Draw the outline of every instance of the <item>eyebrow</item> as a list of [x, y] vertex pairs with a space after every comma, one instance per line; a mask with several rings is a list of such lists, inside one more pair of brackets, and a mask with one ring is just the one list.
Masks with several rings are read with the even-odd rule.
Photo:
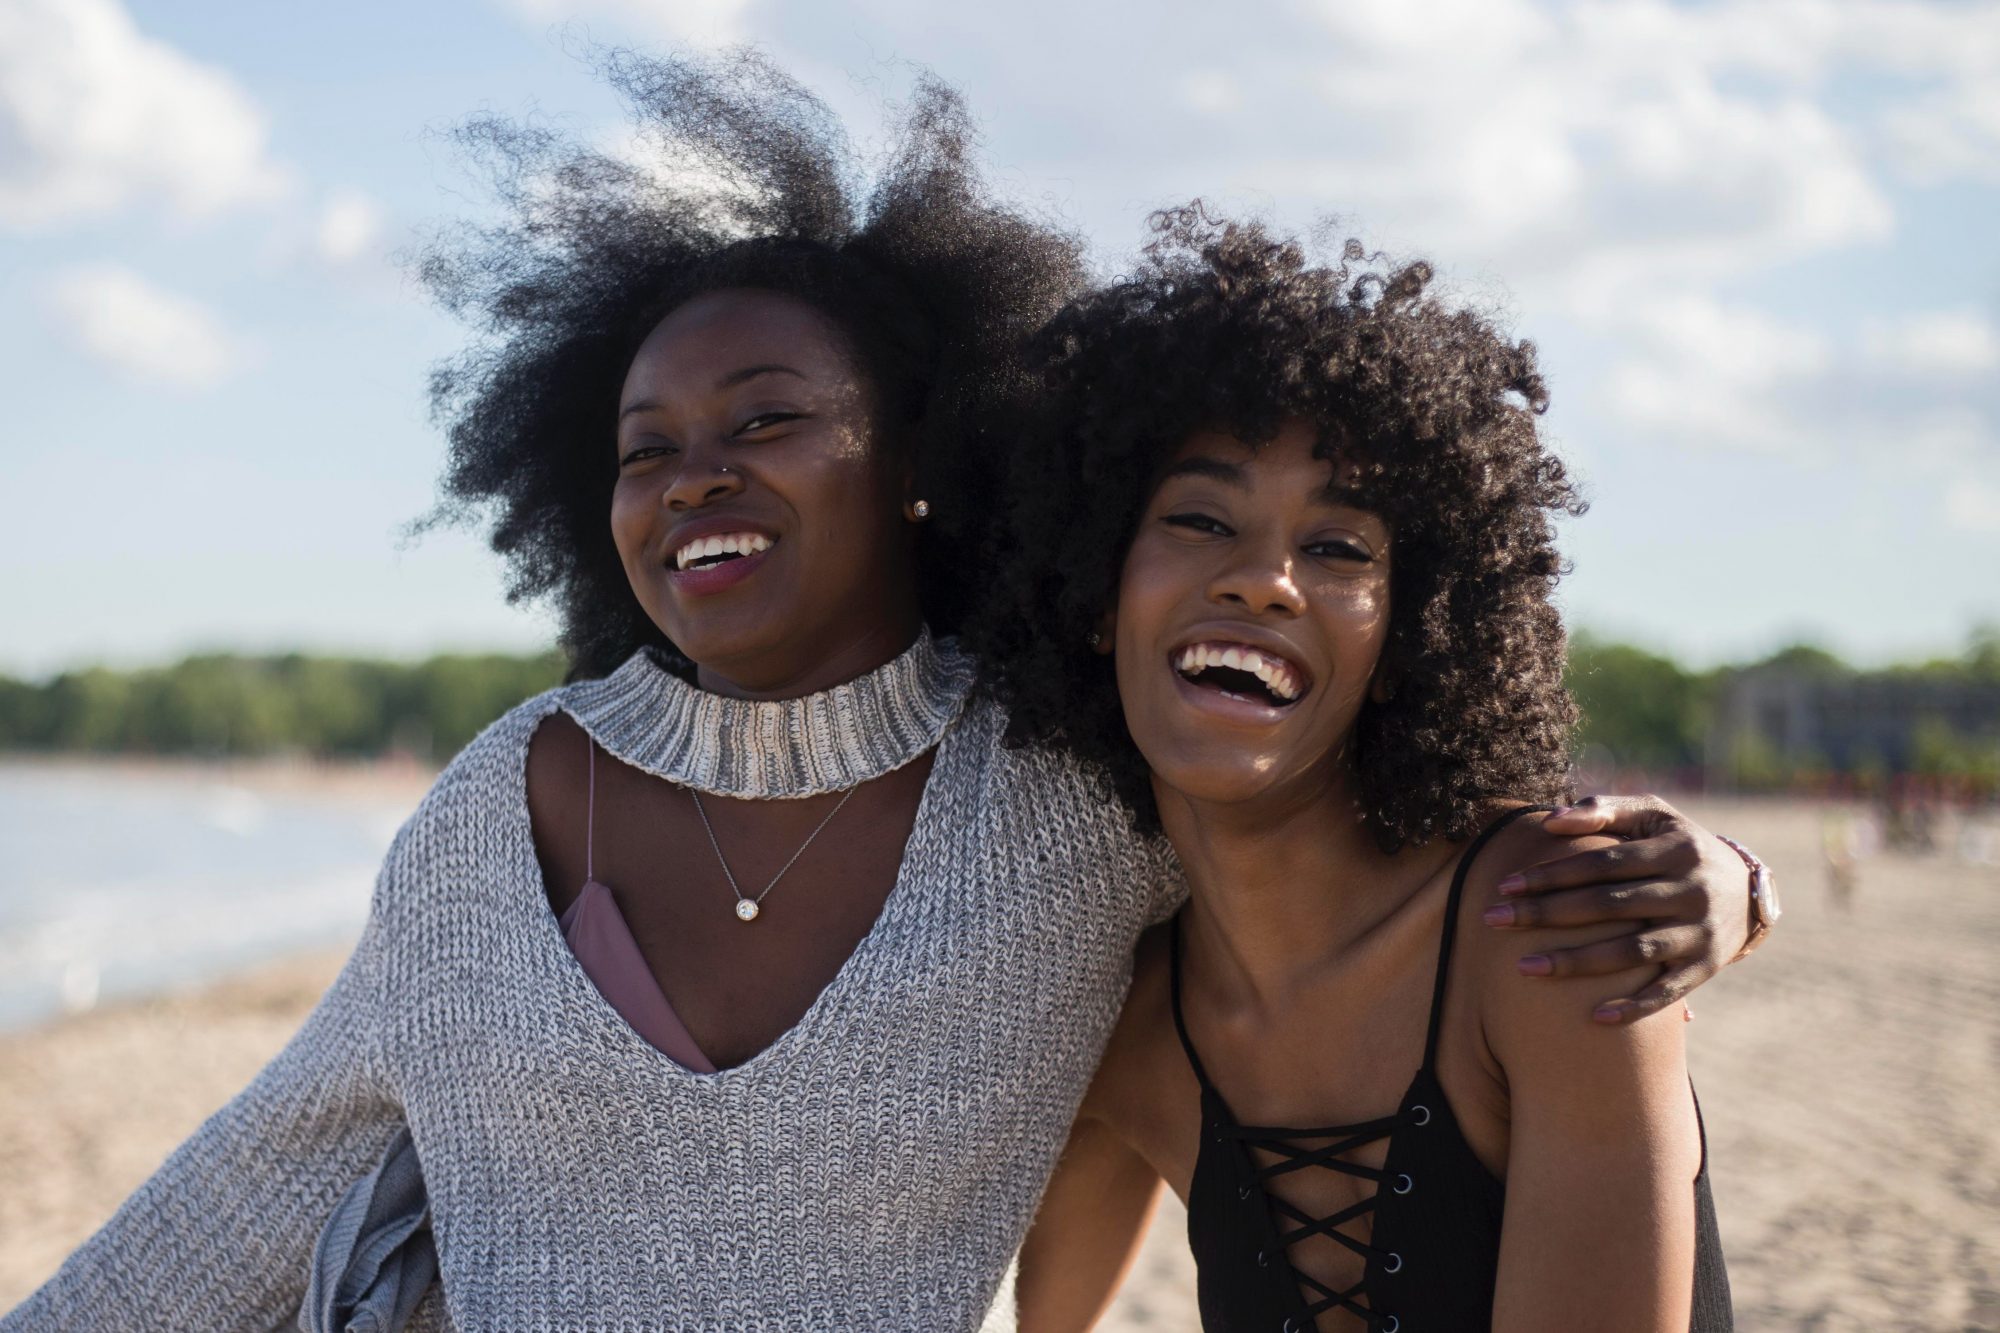
[[[760, 376], [768, 374], [786, 374], [802, 380], [809, 379], [804, 373], [792, 367], [776, 363], [769, 363], [745, 367], [728, 372], [719, 378], [715, 385], [718, 390], [733, 388]], [[643, 399], [626, 405], [620, 410], [619, 417], [621, 421], [630, 415], [659, 409], [661, 405], [653, 399]]]
[[1182, 459], [1170, 465], [1160, 477], [1161, 483], [1174, 478], [1184, 476], [1204, 477], [1241, 488], [1247, 488], [1248, 484], [1243, 468], [1237, 464], [1206, 456], [1195, 456]]
[[[1176, 477], [1189, 476], [1208, 478], [1239, 489], [1249, 489], [1249, 483], [1244, 468], [1239, 464], [1207, 456], [1193, 456], [1174, 463], [1161, 474], [1160, 485]], [[1337, 477], [1311, 495], [1314, 502], [1332, 507], [1355, 507], [1355, 488], [1341, 484]]]
[[776, 373], [790, 375], [801, 380], [808, 379], [803, 373], [792, 367], [777, 363], [768, 363], [746, 367], [727, 373], [718, 380], [717, 388], [731, 388], [762, 375]]

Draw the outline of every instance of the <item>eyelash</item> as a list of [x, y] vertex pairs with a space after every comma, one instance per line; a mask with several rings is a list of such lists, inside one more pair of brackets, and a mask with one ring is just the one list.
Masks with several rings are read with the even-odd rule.
[[[1191, 512], [1166, 514], [1163, 521], [1170, 525], [1188, 528], [1213, 535], [1227, 536], [1235, 534], [1227, 525], [1209, 515]], [[1372, 558], [1364, 549], [1354, 543], [1340, 540], [1310, 543], [1304, 548], [1308, 553], [1331, 558], [1366, 562]]]
[[671, 446], [661, 445], [642, 445], [634, 448], [620, 457], [619, 461], [620, 467], [643, 459], [652, 454], [662, 454], [674, 452]]
[[1170, 525], [1190, 528], [1216, 535], [1233, 535], [1230, 529], [1218, 520], [1206, 514], [1189, 512], [1167, 514], [1163, 520]]
[[[737, 428], [732, 436], [739, 436], [764, 427], [800, 419], [804, 413], [770, 412], [752, 417]], [[621, 466], [642, 458], [651, 453], [668, 453], [675, 452], [672, 446], [660, 445], [645, 445], [634, 448], [619, 459]]]

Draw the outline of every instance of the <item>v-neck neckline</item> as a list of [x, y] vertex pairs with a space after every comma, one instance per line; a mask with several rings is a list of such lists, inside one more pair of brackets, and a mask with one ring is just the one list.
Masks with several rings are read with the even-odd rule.
[[[611, 1032], [621, 1055], [651, 1062], [668, 1078], [713, 1086], [751, 1081], [770, 1068], [781, 1067], [790, 1053], [826, 1024], [859, 983], [856, 976], [910, 917], [917, 896], [912, 881], [919, 868], [931, 863], [944, 841], [946, 816], [939, 775], [949, 770], [959, 745], [964, 743], [964, 728], [948, 725], [942, 730], [891, 890], [868, 930], [798, 1020], [746, 1060], [710, 1073], [688, 1069], [646, 1040], [602, 994], [569, 947], [550, 904], [533, 846], [526, 800], [526, 743], [516, 773], [516, 819], [528, 842], [527, 863], [535, 872], [524, 889], [533, 894], [535, 911], [534, 944], [546, 973], [555, 977], [569, 1003], [594, 1017], [593, 1028]], [[582, 726], [585, 722], [558, 696], [548, 710], [566, 712]]]

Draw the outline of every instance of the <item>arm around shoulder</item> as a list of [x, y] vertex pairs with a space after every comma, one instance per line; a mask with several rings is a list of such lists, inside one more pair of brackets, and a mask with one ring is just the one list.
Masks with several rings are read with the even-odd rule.
[[[1682, 1333], [1690, 1326], [1696, 1224], [1693, 1182], [1701, 1164], [1700, 1136], [1685, 1061], [1685, 1030], [1678, 1008], [1615, 1027], [1585, 1017], [1608, 978], [1526, 978], [1514, 972], [1515, 947], [1491, 948], [1480, 972], [1480, 1025], [1507, 1087], [1509, 1122], [1505, 1217], [1492, 1328], [1502, 1331], [1554, 1328]], [[1537, 829], [1522, 828], [1473, 882], [1484, 907], [1501, 875], [1576, 846]], [[1658, 969], [1649, 964], [1608, 980], [1614, 985], [1644, 986]], [[1574, 943], [1578, 930], [1561, 931], [1563, 942]]]

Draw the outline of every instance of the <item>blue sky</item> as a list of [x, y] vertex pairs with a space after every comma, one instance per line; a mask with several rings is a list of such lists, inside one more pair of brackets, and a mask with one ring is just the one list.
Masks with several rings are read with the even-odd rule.
[[1708, 662], [1811, 637], [1868, 662], [1955, 649], [1976, 621], [2000, 621], [2000, 83], [2000, 4], [1809, 1], [1675, 5], [1649, 0], [1283, 0], [1243, 5], [1026, 1], [1001, 9], [878, 0], [508, 0], [295, 6], [107, 0], [0, 0], [0, 671], [38, 674], [85, 662], [146, 663], [212, 647], [387, 652], [542, 645], [547, 621], [504, 604], [494, 563], [473, 534], [401, 535], [429, 503], [441, 453], [422, 399], [426, 368], [460, 341], [399, 266], [426, 226], [485, 206], [441, 134], [468, 112], [538, 113], [610, 142], [622, 122], [578, 53], [589, 40], [670, 46], [756, 41], [822, 93], [866, 144], [918, 61], [963, 87], [980, 119], [1000, 187], [1084, 229], [1107, 273], [1138, 243], [1146, 210], [1197, 195], [1301, 229], [1325, 217], [1393, 254], [1433, 256], [1453, 287], [1539, 342], [1555, 396], [1550, 435], [1586, 482], [1593, 511], [1567, 528], [1569, 618]]

